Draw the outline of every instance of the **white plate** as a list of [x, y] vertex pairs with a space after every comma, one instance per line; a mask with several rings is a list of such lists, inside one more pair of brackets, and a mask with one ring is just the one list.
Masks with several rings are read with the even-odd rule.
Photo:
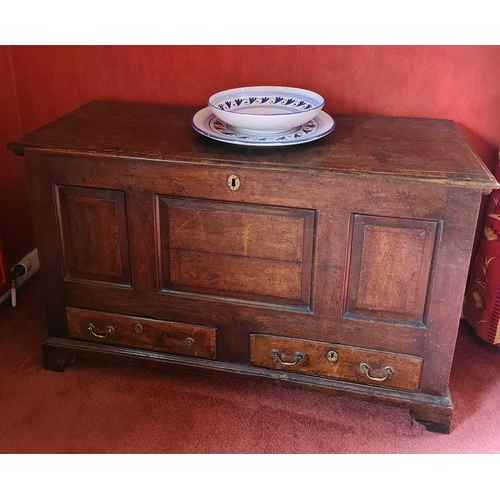
[[322, 111], [313, 119], [302, 125], [278, 134], [264, 133], [260, 134], [248, 132], [228, 125], [214, 115], [208, 106], [195, 114], [192, 120], [192, 127], [201, 134], [215, 140], [232, 144], [258, 146], [282, 146], [298, 144], [310, 142], [325, 136], [334, 129], [335, 123], [331, 116]]

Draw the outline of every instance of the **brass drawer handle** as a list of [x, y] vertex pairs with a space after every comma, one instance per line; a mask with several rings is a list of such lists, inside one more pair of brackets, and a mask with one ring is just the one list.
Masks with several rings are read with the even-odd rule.
[[115, 329], [113, 326], [107, 326], [105, 329], [105, 333], [98, 333], [95, 329], [95, 325], [94, 327], [93, 323], [89, 323], [88, 327], [87, 328], [95, 337], [103, 339], [107, 337], [110, 334], [114, 333]]
[[274, 361], [279, 363], [285, 366], [295, 366], [302, 362], [305, 358], [304, 354], [297, 352], [294, 355], [295, 361], [293, 362], [287, 362], [282, 360], [281, 358], [281, 354], [278, 350], [273, 350], [273, 353]]
[[394, 370], [391, 366], [387, 366], [382, 369], [383, 372], [385, 372], [385, 376], [381, 377], [377, 377], [370, 374], [371, 367], [366, 363], [362, 362], [359, 364], [361, 371], [371, 380], [375, 381], [380, 382], [387, 380], [394, 372]]

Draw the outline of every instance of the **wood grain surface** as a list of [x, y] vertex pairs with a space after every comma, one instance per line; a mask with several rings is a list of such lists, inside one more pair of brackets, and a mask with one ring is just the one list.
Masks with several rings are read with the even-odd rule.
[[289, 370], [316, 375], [331, 377], [352, 381], [408, 390], [418, 390], [422, 363], [422, 359], [418, 357], [400, 355], [393, 353], [353, 348], [349, 346], [316, 342], [255, 334], [250, 335], [250, 361], [253, 365], [282, 370]]
[[215, 359], [216, 347], [216, 329], [192, 325], [171, 322], [159, 321], [138, 317], [96, 312], [74, 308], [67, 308], [68, 329], [70, 338], [101, 343], [126, 346], [190, 356]]
[[367, 174], [398, 175], [413, 178], [480, 187], [486, 189], [496, 188], [498, 184], [482, 161], [472, 151], [453, 121], [437, 119], [335, 115], [336, 127], [333, 132], [321, 140], [291, 148], [260, 148], [223, 144], [199, 135], [191, 126], [191, 119], [199, 108], [101, 101], [92, 101], [82, 107], [10, 144], [11, 150], [20, 151], [29, 148], [71, 151], [100, 154], [171, 159], [182, 159], [195, 162], [225, 162], [252, 163], [257, 168], [294, 168]]
[[68, 186], [58, 186], [56, 190], [56, 201], [58, 208], [58, 217], [65, 270], [67, 279], [83, 279], [125, 284], [130, 284], [130, 274], [127, 224], [126, 223], [125, 196], [123, 191], [81, 188]]
[[393, 319], [424, 324], [427, 300], [438, 222], [416, 220], [354, 215], [351, 251], [350, 274], [348, 288], [347, 314]]

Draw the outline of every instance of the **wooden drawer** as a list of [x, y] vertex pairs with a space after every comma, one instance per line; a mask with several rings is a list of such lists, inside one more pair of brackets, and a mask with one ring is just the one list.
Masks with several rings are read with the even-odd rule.
[[66, 308], [69, 337], [75, 339], [117, 345], [211, 359], [215, 359], [216, 353], [216, 329], [205, 327], [171, 322], [154, 320], [137, 317], [97, 312], [74, 308]]
[[422, 358], [418, 357], [351, 347], [343, 345], [297, 340], [288, 338], [257, 334], [250, 334], [250, 361], [254, 365], [283, 370], [289, 370], [307, 374], [331, 377], [352, 381], [409, 390], [417, 390], [419, 386], [420, 375], [422, 367]]

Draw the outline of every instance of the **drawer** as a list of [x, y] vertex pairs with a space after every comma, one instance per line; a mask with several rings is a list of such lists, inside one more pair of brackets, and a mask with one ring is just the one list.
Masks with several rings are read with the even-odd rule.
[[137, 317], [91, 311], [74, 308], [66, 308], [69, 338], [75, 339], [150, 350], [211, 359], [215, 359], [216, 351], [216, 329], [212, 328], [172, 322], [154, 320]]
[[315, 342], [258, 334], [250, 334], [250, 361], [253, 365], [282, 370], [299, 372], [307, 374], [337, 378], [351, 381], [409, 390], [417, 390], [419, 386], [420, 375], [422, 367], [422, 358], [414, 356], [357, 348], [341, 345], [319, 342]]

